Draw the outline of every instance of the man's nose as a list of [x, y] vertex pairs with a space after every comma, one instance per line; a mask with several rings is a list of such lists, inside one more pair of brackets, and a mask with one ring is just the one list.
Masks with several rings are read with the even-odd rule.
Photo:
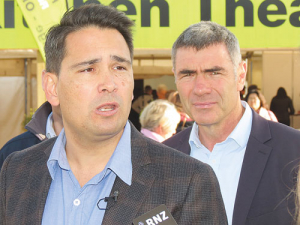
[[111, 72], [113, 71], [106, 70], [99, 74], [100, 78], [99, 87], [98, 85], [98, 90], [101, 94], [101, 92], [106, 92], [110, 93], [116, 91], [117, 89], [116, 80], [115, 75]]
[[211, 92], [211, 83], [208, 78], [204, 77], [206, 76], [204, 75], [200, 74], [202, 75], [196, 75], [195, 79], [194, 92], [194, 93], [198, 95], [202, 95], [207, 94]]

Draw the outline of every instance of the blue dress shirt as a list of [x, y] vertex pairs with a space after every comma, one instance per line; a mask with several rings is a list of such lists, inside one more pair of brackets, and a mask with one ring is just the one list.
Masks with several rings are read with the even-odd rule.
[[210, 165], [213, 169], [218, 179], [225, 207], [229, 225], [232, 225], [232, 220], [235, 200], [241, 169], [246, 148], [250, 134], [252, 123], [252, 112], [249, 106], [246, 102], [242, 101], [242, 104], [245, 109], [245, 111], [241, 119], [235, 128], [227, 138], [225, 141], [216, 144], [211, 152], [200, 142], [198, 132], [198, 125], [194, 122], [189, 140], [189, 142], [191, 149], [191, 156], [201, 161]]
[[42, 220], [42, 225], [50, 225], [54, 224], [59, 225], [76, 225], [101, 224], [105, 213], [106, 203], [102, 200], [97, 207], [98, 200], [109, 196], [115, 180], [116, 176], [123, 180], [126, 184], [131, 185], [132, 179], [131, 145], [131, 129], [129, 123], [127, 122], [121, 138], [113, 154], [103, 171], [95, 176], [82, 187], [81, 187], [71, 170], [67, 159], [65, 149], [66, 139], [64, 130], [62, 130], [55, 143], [47, 163], [48, 169], [52, 179], [46, 202]]
[[53, 123], [53, 112], [51, 112], [48, 117], [46, 125], [46, 137], [49, 139], [53, 137], [56, 137], [56, 134], [54, 130]]

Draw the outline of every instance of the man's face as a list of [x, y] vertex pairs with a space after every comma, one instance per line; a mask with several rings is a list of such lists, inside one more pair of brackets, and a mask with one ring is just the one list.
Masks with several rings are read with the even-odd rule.
[[240, 103], [239, 91], [243, 89], [246, 71], [246, 65], [242, 62], [237, 69], [237, 76], [235, 79], [234, 67], [226, 47], [224, 44], [217, 44], [198, 51], [193, 48], [179, 48], [177, 51], [174, 71], [177, 88], [186, 113], [195, 120], [198, 125], [207, 126], [219, 124], [223, 122], [228, 118], [236, 113], [235, 111]]
[[79, 135], [81, 137], [87, 137], [97, 139], [100, 137], [110, 137], [121, 133], [127, 121], [130, 110], [134, 84], [133, 79], [133, 74], [129, 49], [122, 35], [116, 29], [100, 29], [96, 27], [88, 27], [69, 34], [66, 39], [66, 54], [61, 64], [61, 68], [56, 87], [56, 89], [62, 113], [64, 126], [67, 134], [67, 132]]

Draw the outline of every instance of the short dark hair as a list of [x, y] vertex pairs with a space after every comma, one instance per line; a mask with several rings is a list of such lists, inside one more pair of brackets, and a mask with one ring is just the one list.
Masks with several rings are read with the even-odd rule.
[[235, 35], [231, 32], [225, 27], [218, 24], [214, 22], [208, 21], [202, 21], [192, 25], [187, 28], [177, 39], [173, 45], [172, 50], [172, 54], [173, 66], [175, 70], [175, 64], [177, 49], [182, 48], [188, 48], [190, 47], [195, 49], [198, 51], [208, 47], [215, 44], [220, 44], [224, 43], [228, 51], [230, 57], [233, 64], [237, 67], [241, 60], [242, 59], [240, 51], [239, 43]]
[[133, 58], [133, 46], [132, 29], [134, 22], [128, 18], [125, 14], [110, 6], [106, 6], [99, 4], [87, 4], [77, 8], [66, 12], [58, 25], [53, 26], [48, 32], [46, 38], [45, 46], [46, 64], [46, 71], [54, 73], [57, 75], [59, 75], [62, 60], [64, 59], [66, 53], [65, 44], [66, 37], [71, 33], [90, 26], [93, 26], [101, 28], [115, 29], [121, 33], [125, 40], [129, 49], [130, 53], [131, 59]]
[[145, 93], [147, 93], [151, 91], [152, 91], [152, 87], [150, 85], [146, 85], [148, 86], [145, 86]]

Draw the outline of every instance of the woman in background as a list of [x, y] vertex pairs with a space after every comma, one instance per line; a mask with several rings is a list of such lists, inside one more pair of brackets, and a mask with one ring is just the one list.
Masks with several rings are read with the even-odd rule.
[[159, 142], [161, 142], [170, 137], [176, 133], [176, 127], [180, 120], [180, 115], [177, 111], [174, 105], [166, 100], [157, 100], [153, 101], [145, 107], [140, 116], [140, 121], [142, 129], [141, 128], [141, 133], [150, 138]]
[[262, 102], [259, 96], [259, 95], [258, 91], [254, 90], [253, 90], [249, 92], [246, 97], [245, 100], [253, 110], [255, 110], [259, 115], [268, 120], [269, 120], [273, 121], [278, 122], [277, 118], [276, 117], [272, 111], [266, 109], [262, 106]]
[[277, 92], [277, 95], [272, 99], [270, 109], [273, 111], [277, 118], [279, 122], [284, 124], [290, 126], [290, 115], [293, 115], [295, 111], [293, 105], [292, 101], [287, 95], [286, 90], [282, 87], [280, 87]]

